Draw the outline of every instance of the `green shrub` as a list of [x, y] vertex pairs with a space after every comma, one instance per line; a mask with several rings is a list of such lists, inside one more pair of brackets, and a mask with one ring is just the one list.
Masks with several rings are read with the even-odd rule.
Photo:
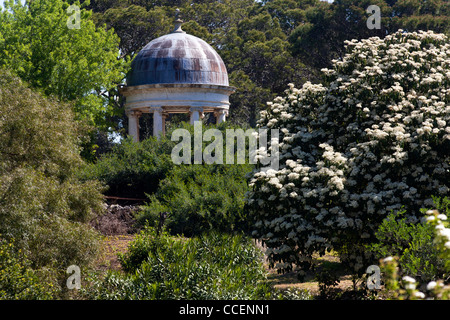
[[246, 231], [250, 228], [248, 221], [244, 212], [245, 194], [249, 190], [246, 179], [246, 174], [252, 170], [252, 165], [182, 165], [175, 166], [167, 177], [161, 181], [158, 191], [153, 195], [149, 197], [149, 202], [138, 217], [138, 220], [141, 224], [148, 220], [154, 227], [159, 222], [159, 212], [169, 212], [169, 217], [165, 223], [172, 234], [183, 234], [187, 236], [197, 235], [203, 232], [214, 230], [223, 232]]
[[15, 247], [26, 255], [30, 261], [30, 267], [38, 271], [47, 270], [47, 275], [53, 278], [48, 280], [56, 284], [66, 276], [64, 272], [69, 265], [75, 264], [81, 267], [89, 264], [94, 260], [97, 250], [97, 235], [87, 223], [98, 213], [102, 211], [103, 197], [100, 184], [95, 181], [81, 181], [75, 177], [75, 172], [82, 164], [79, 144], [84, 134], [84, 126], [75, 120], [70, 106], [46, 97], [30, 89], [9, 71], [0, 69], [0, 232], [5, 240], [10, 241], [14, 239]]
[[[115, 146], [111, 152], [102, 155], [100, 159], [94, 164], [88, 164], [80, 171], [79, 175], [83, 180], [98, 179], [108, 186], [107, 195], [141, 198], [148, 197], [149, 201], [138, 216], [138, 222], [141, 226], [147, 223], [154, 226], [158, 224], [160, 212], [170, 212], [167, 224], [173, 234], [182, 234], [190, 236], [211, 230], [231, 231], [244, 230], [249, 228], [244, 212], [244, 196], [248, 190], [246, 174], [252, 171], [253, 165], [245, 164], [233, 165], [211, 164], [194, 164], [194, 139], [191, 139], [191, 146], [192, 164], [174, 165], [171, 156], [173, 148], [178, 141], [171, 141], [172, 131], [178, 129], [187, 130], [194, 138], [194, 126], [182, 121], [177, 127], [173, 126], [168, 128], [166, 136], [158, 140], [152, 137], [137, 143], [128, 138]], [[239, 129], [231, 124], [223, 123], [219, 125], [202, 125], [203, 132], [209, 129], [218, 129], [223, 133], [224, 157], [226, 157], [226, 129]], [[211, 143], [207, 141], [203, 141], [202, 150]], [[235, 152], [238, 144], [235, 143]]]
[[375, 231], [392, 210], [397, 211], [404, 207], [410, 217], [420, 217], [420, 208], [432, 206], [432, 195], [446, 196], [449, 192], [450, 131], [450, 114], [446, 109], [450, 99], [441, 89], [447, 90], [450, 84], [449, 70], [450, 42], [447, 36], [430, 32], [406, 32], [398, 31], [385, 37], [346, 41], [346, 53], [338, 60], [333, 60], [331, 69], [322, 69], [326, 81], [325, 85], [306, 83], [299, 90], [291, 83], [283, 96], [275, 98], [262, 113], [257, 125], [262, 129], [280, 129], [278, 170], [256, 170], [250, 182], [253, 191], [249, 192], [248, 202], [255, 229], [254, 236], [262, 240], [267, 247], [268, 260], [281, 271], [291, 271], [294, 265], [301, 271], [313, 267], [303, 262], [310, 260], [314, 254], [333, 250], [339, 253], [340, 260], [356, 275], [362, 276], [372, 257], [367, 257], [365, 246], [375, 241]]
[[37, 273], [30, 268], [30, 262], [26, 256], [21, 251], [16, 249], [13, 242], [8, 242], [0, 238], [0, 300], [20, 300], [37, 299], [41, 300], [46, 299], [52, 299], [55, 291], [51, 284], [43, 283], [39, 278]]
[[114, 146], [111, 152], [103, 154], [97, 162], [88, 164], [80, 171], [79, 176], [84, 180], [99, 180], [109, 187], [105, 195], [126, 197], [145, 198], [145, 194], [151, 194], [156, 191], [160, 180], [164, 178], [172, 166], [172, 161], [170, 155], [172, 148], [172, 141], [165, 139], [158, 141], [155, 137], [151, 137], [138, 143], [134, 142], [129, 138]]
[[[450, 286], [448, 282], [450, 271], [450, 231], [448, 218], [450, 201], [447, 197], [437, 201], [435, 200], [436, 206], [443, 211], [433, 210], [423, 210], [426, 214], [426, 223], [433, 227], [433, 232], [432, 243], [435, 248], [437, 255], [443, 262], [441, 269], [432, 280], [427, 283], [419, 280], [418, 284], [415, 278], [404, 272], [404, 267], [400, 266], [399, 257], [395, 256], [390, 256], [380, 259], [381, 269], [385, 276], [385, 288], [387, 289], [391, 299], [408, 300], [426, 299], [429, 300], [450, 300]], [[438, 280], [437, 276], [441, 277]]]
[[[434, 226], [430, 224], [419, 222], [409, 222], [405, 216], [405, 211], [399, 211], [388, 215], [383, 221], [375, 234], [377, 242], [369, 246], [369, 250], [375, 254], [375, 258], [379, 259], [390, 256], [394, 256], [398, 257], [399, 270], [402, 274], [411, 276], [421, 280], [421, 282], [430, 281], [438, 278], [442, 278], [445, 273], [445, 262], [440, 255], [440, 253], [434, 242], [435, 233]], [[448, 206], [449, 202], [447, 198], [441, 199], [434, 198], [436, 207], [445, 211]]]
[[272, 289], [265, 280], [266, 274], [263, 265], [262, 254], [260, 250], [256, 248], [250, 239], [244, 236], [213, 233], [189, 239], [171, 237], [165, 231], [157, 237], [154, 229], [146, 228], [130, 246], [128, 252], [119, 258], [127, 274], [110, 273], [102, 280], [95, 280], [91, 288], [84, 291], [88, 298], [103, 299], [251, 299], [269, 298], [272, 294]]

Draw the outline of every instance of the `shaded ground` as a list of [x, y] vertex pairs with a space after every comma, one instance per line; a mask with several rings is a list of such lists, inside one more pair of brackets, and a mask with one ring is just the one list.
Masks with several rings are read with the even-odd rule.
[[[276, 270], [268, 269], [269, 275], [269, 280], [273, 283], [275, 288], [284, 289], [305, 289], [309, 291], [313, 296], [319, 296], [319, 284], [315, 277], [315, 273], [308, 273], [302, 282], [297, 277], [296, 273], [292, 272], [284, 274], [278, 274]], [[347, 290], [353, 288], [353, 283], [350, 275], [347, 275], [341, 271], [339, 279], [340, 281], [336, 288], [342, 290]], [[325, 263], [330, 262], [334, 262], [339, 264], [339, 262], [335, 262], [337, 259], [336, 257], [330, 255], [322, 257], [322, 259]]]

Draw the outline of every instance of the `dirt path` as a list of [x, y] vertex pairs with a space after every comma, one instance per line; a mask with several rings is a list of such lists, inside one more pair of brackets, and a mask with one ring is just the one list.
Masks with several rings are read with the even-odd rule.
[[101, 247], [101, 251], [100, 258], [97, 264], [98, 265], [97, 269], [102, 271], [111, 270], [121, 270], [120, 262], [117, 257], [118, 253], [125, 253], [130, 242], [134, 239], [135, 235], [116, 235], [112, 236], [105, 236]]

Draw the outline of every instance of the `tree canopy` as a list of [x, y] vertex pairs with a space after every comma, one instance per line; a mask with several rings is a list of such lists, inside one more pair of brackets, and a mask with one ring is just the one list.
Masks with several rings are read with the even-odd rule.
[[444, 197], [449, 193], [450, 167], [450, 131], [449, 94], [450, 80], [449, 37], [431, 31], [406, 33], [400, 30], [383, 38], [346, 41], [347, 52], [343, 60], [335, 61], [331, 69], [323, 68], [327, 85], [306, 83], [298, 90], [292, 84], [284, 95], [276, 98], [261, 115], [260, 128], [280, 129], [280, 169], [259, 170], [253, 173], [248, 203], [254, 218], [255, 235], [264, 241], [268, 248], [269, 260], [283, 270], [290, 270], [293, 264], [307, 269], [310, 265], [313, 252], [325, 253], [325, 250], [336, 250], [355, 272], [363, 273], [372, 262], [364, 244], [374, 242], [374, 235], [381, 222], [390, 212], [406, 209], [409, 221], [417, 221], [421, 217], [420, 208], [433, 208], [433, 196]]
[[[316, 0], [226, 0], [222, 1], [204, 0], [151, 1], [147, 0], [91, 0], [87, 6], [94, 11], [93, 16], [98, 25], [106, 24], [106, 28], [113, 28], [120, 38], [120, 49], [122, 54], [132, 57], [148, 42], [170, 31], [174, 17], [175, 8], [180, 8], [185, 23], [183, 28], [186, 32], [202, 38], [212, 45], [222, 57], [227, 67], [231, 85], [237, 87], [237, 91], [230, 97], [231, 107], [229, 120], [239, 124], [255, 125], [260, 110], [265, 109], [265, 103], [283, 92], [287, 84], [291, 82], [300, 85], [307, 81], [320, 81], [320, 69], [331, 65], [331, 60], [341, 58], [344, 53], [344, 40], [361, 39], [373, 36], [383, 37], [402, 28], [407, 31], [424, 30], [433, 30], [437, 32], [449, 33], [449, 5], [447, 1], [439, 0], [428, 1], [424, 5], [422, 1], [390, 0], [337, 0], [332, 3]], [[366, 11], [370, 5], [378, 5], [381, 10], [381, 29], [368, 29], [366, 23], [371, 14]], [[127, 122], [123, 113], [121, 122]]]
[[95, 233], [85, 225], [98, 213], [102, 211], [102, 188], [98, 182], [90, 181], [80, 182], [76, 177], [75, 173], [82, 163], [79, 144], [84, 133], [78, 122], [74, 120], [74, 115], [70, 107], [54, 99], [45, 98], [39, 93], [31, 89], [9, 70], [0, 69], [0, 238], [15, 242], [15, 247], [22, 250], [30, 258], [33, 268], [58, 268], [59, 272], [72, 264], [85, 265], [93, 258], [95, 251]]
[[48, 96], [53, 95], [63, 101], [73, 101], [77, 119], [89, 120], [91, 124], [101, 127], [106, 125], [105, 121], [107, 116], [111, 116], [117, 111], [113, 109], [114, 104], [110, 103], [111, 97], [110, 90], [115, 91], [117, 86], [124, 79], [127, 65], [124, 59], [119, 59], [119, 39], [112, 29], [108, 30], [96, 26], [91, 18], [91, 12], [85, 9], [80, 9], [80, 28], [68, 28], [73, 13], [67, 10], [69, 6], [67, 2], [60, 0], [40, 0], [28, 1], [23, 5], [19, 2], [9, 0], [5, 2], [6, 8], [0, 12], [0, 67], [6, 66], [17, 74], [22, 79]]
[[[86, 0], [82, 1], [44, 0], [27, 1], [24, 6], [9, 0], [0, 15], [0, 65], [7, 65], [23, 79], [47, 95], [53, 94], [63, 100], [75, 101], [76, 115], [81, 118], [87, 118], [104, 132], [108, 128], [125, 134], [127, 121], [123, 108], [123, 99], [117, 91], [117, 85], [123, 81], [129, 68], [129, 61], [150, 41], [169, 32], [173, 26], [175, 9], [180, 8], [184, 22], [184, 30], [207, 41], [218, 51], [227, 66], [231, 85], [238, 89], [230, 98], [231, 106], [229, 120], [237, 124], [255, 126], [260, 111], [266, 109], [266, 102], [281, 94], [289, 82], [299, 86], [307, 81], [320, 82], [320, 69], [331, 65], [333, 59], [342, 59], [344, 52], [344, 40], [361, 39], [377, 35], [381, 38], [402, 28], [406, 31], [429, 30], [449, 34], [449, 3], [444, 0], [421, 1], [415, 0], [337, 0], [332, 3], [318, 0], [225, 0], [221, 1], [209, 0]], [[81, 4], [81, 29], [69, 29], [66, 23], [71, 14], [66, 11], [69, 4]], [[368, 29], [367, 20], [372, 14], [366, 10], [371, 5], [377, 5], [381, 11], [380, 29]], [[141, 130], [148, 131], [152, 124], [142, 123]], [[142, 122], [150, 120], [143, 116]], [[146, 136], [147, 132], [141, 132], [141, 136]]]

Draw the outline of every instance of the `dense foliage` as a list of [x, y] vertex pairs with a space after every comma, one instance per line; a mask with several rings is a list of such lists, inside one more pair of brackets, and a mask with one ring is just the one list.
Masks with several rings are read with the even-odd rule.
[[140, 199], [145, 199], [147, 194], [152, 194], [157, 191], [160, 180], [164, 179], [173, 166], [170, 155], [173, 145], [171, 141], [167, 139], [163, 139], [159, 142], [154, 136], [137, 143], [133, 142], [132, 139], [126, 139], [117, 144], [115, 144], [110, 152], [102, 154], [96, 162], [85, 164], [78, 174], [83, 180], [98, 180], [104, 183], [107, 187], [105, 194], [111, 196], [128, 197]]
[[404, 264], [398, 256], [389, 256], [380, 260], [383, 272], [385, 275], [385, 286], [392, 298], [403, 300], [407, 299], [416, 300], [420, 299], [435, 300], [450, 300], [450, 286], [448, 283], [448, 279], [450, 272], [450, 231], [448, 219], [450, 204], [448, 197], [439, 202], [437, 207], [443, 211], [433, 210], [426, 210], [426, 223], [434, 228], [432, 245], [443, 263], [443, 269], [430, 281], [426, 278], [421, 277], [417, 278], [415, 274], [408, 273], [409, 270], [404, 270]]
[[332, 248], [340, 252], [342, 258], [356, 272], [364, 272], [365, 259], [372, 259], [365, 254], [364, 244], [375, 241], [374, 235], [382, 220], [393, 210], [399, 210], [404, 207], [410, 219], [417, 220], [420, 208], [433, 206], [432, 195], [443, 196], [449, 192], [450, 132], [449, 93], [450, 75], [449, 40], [445, 35], [431, 32], [405, 33], [400, 31], [383, 39], [376, 37], [360, 41], [347, 41], [348, 52], [341, 61], [334, 61], [333, 69], [323, 69], [329, 83], [325, 86], [306, 83], [300, 90], [291, 86], [283, 97], [277, 97], [261, 115], [260, 126], [264, 128], [278, 128], [282, 133], [280, 139], [280, 170], [256, 171], [251, 182], [252, 190], [249, 199], [255, 223], [255, 236], [261, 238], [268, 247], [269, 258], [280, 270], [290, 270], [293, 265], [309, 268], [313, 252], [323, 253]]
[[48, 283], [44, 283], [37, 272], [30, 268], [30, 261], [26, 258], [21, 251], [16, 249], [13, 242], [8, 242], [0, 238], [0, 300], [5, 300], [52, 299], [54, 294], [54, 290], [52, 290], [52, 285]]
[[23, 84], [19, 78], [8, 71], [0, 69], [0, 236], [7, 241], [14, 241], [15, 248], [22, 251], [29, 258], [31, 267], [36, 269], [45, 268], [53, 269], [59, 275], [71, 264], [82, 266], [92, 261], [96, 251], [96, 233], [84, 224], [102, 210], [102, 197], [100, 185], [94, 181], [80, 182], [75, 176], [75, 170], [82, 162], [79, 152], [79, 142], [83, 132], [74, 120], [70, 107], [43, 97]]
[[434, 242], [435, 234], [435, 228], [431, 224], [422, 222], [414, 223], [410, 223], [406, 222], [405, 211], [389, 214], [383, 221], [375, 234], [376, 238], [376, 242], [370, 245], [368, 249], [375, 253], [376, 260], [390, 256], [394, 256], [398, 257], [399, 271], [401, 274], [411, 276], [419, 280], [423, 283], [442, 278], [446, 275], [445, 262], [442, 258], [439, 251]]
[[149, 202], [138, 217], [140, 224], [147, 220], [156, 227], [159, 222], [159, 213], [169, 212], [166, 224], [172, 234], [182, 234], [186, 236], [196, 235], [212, 230], [224, 232], [243, 231], [248, 231], [250, 227], [248, 219], [244, 212], [245, 194], [249, 190], [246, 179], [246, 174], [252, 170], [252, 165], [208, 165], [183, 165], [174, 167], [168, 176], [161, 183], [157, 192], [149, 198]]
[[[115, 145], [111, 152], [103, 154], [96, 163], [87, 164], [79, 171], [78, 176], [84, 180], [91, 180], [96, 179], [103, 182], [107, 187], [105, 194], [112, 196], [127, 197], [148, 200], [137, 217], [139, 225], [149, 224], [156, 226], [159, 222], [159, 214], [165, 212], [170, 213], [165, 224], [172, 234], [182, 234], [190, 236], [213, 230], [225, 232], [242, 231], [248, 231], [250, 227], [248, 219], [244, 213], [245, 195], [249, 189], [246, 175], [253, 170], [253, 165], [247, 164], [222, 164], [174, 165], [171, 158], [171, 152], [176, 142], [170, 140], [173, 131], [169, 128], [167, 135], [159, 140], [152, 137], [135, 144], [131, 139], [124, 140], [119, 144]], [[223, 149], [226, 150], [226, 129], [235, 129], [232, 125], [224, 123], [219, 126], [213, 125], [202, 126], [202, 134], [211, 129], [218, 129], [223, 135]], [[188, 130], [194, 138], [194, 126], [182, 122], [179, 129]], [[191, 138], [191, 154], [194, 159], [194, 139]], [[203, 141], [202, 153], [209, 144], [207, 141]], [[237, 149], [237, 142], [233, 148]], [[226, 155], [224, 151], [224, 163]]]
[[110, 100], [109, 90], [117, 90], [116, 86], [123, 80], [126, 70], [126, 64], [124, 60], [118, 59], [119, 55], [118, 45], [119, 39], [112, 29], [108, 31], [100, 27], [96, 27], [91, 17], [91, 13], [83, 8], [80, 12], [80, 29], [69, 29], [68, 24], [72, 21], [71, 14], [67, 13], [68, 3], [61, 0], [40, 0], [28, 1], [23, 5], [19, 2], [9, 0], [5, 2], [6, 8], [0, 11], [0, 67], [6, 66], [16, 73], [20, 78], [47, 95], [54, 95], [64, 101], [73, 101], [76, 118], [87, 120], [101, 128], [106, 125], [107, 116], [115, 114], [114, 105]]
[[137, 236], [126, 254], [121, 256], [121, 261], [125, 274], [109, 272], [104, 279], [92, 278], [93, 284], [91, 288], [85, 292], [88, 298], [103, 299], [176, 299], [204, 300], [219, 299], [262, 299], [271, 297], [271, 288], [265, 280], [266, 274], [263, 265], [263, 258], [260, 250], [256, 248], [250, 239], [238, 235], [234, 236], [216, 233], [188, 239], [184, 238], [173, 238], [164, 232], [157, 237], [155, 229], [146, 229]]

